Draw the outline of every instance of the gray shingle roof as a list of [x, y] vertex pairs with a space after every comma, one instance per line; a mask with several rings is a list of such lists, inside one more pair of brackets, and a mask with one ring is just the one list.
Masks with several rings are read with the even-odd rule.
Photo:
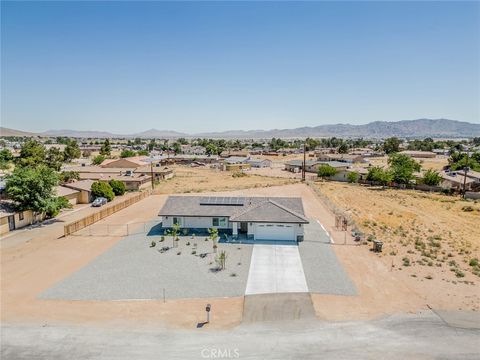
[[202, 197], [198, 196], [169, 196], [165, 204], [159, 212], [159, 216], [197, 216], [201, 217], [220, 216], [229, 217], [231, 221], [262, 222], [303, 223], [308, 223], [304, 213], [302, 199], [297, 197], [249, 197], [245, 198], [243, 205], [205, 205], [201, 204]]

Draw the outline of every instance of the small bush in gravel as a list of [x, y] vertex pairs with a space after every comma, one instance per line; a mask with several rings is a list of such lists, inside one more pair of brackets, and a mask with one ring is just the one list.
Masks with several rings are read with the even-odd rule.
[[470, 212], [474, 211], [474, 208], [471, 206], [463, 206], [462, 209], [462, 211], [466, 212]]
[[196, 255], [196, 251], [194, 249], [191, 253], [192, 255]]
[[180, 250], [178, 253], [177, 251], [177, 255], [181, 255], [181, 254]]
[[237, 265], [239, 266], [243, 263], [240, 262], [238, 262]]
[[156, 245], [155, 241], [152, 241], [150, 245], [150, 247], [155, 247]]
[[204, 241], [209, 241], [208, 237], [207, 239], [206, 237]]
[[479, 262], [477, 258], [474, 258], [470, 260], [469, 265], [473, 267], [476, 266], [478, 266]]
[[186, 245], [189, 246], [190, 246], [190, 242], [187, 242]]
[[231, 277], [235, 277], [238, 275], [235, 273], [231, 273], [230, 275]]

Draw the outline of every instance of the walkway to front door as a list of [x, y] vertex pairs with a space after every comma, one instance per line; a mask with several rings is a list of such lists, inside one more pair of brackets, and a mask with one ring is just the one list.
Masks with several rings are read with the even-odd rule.
[[246, 295], [258, 294], [279, 293], [308, 292], [308, 289], [300, 256], [297, 246], [287, 245], [259, 245], [255, 244], [253, 249], [246, 289]]

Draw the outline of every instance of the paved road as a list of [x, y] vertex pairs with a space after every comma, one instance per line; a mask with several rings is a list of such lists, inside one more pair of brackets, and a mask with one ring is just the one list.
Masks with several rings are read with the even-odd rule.
[[298, 248], [296, 245], [259, 245], [255, 244], [253, 249], [245, 294], [248, 295], [256, 294], [279, 293], [304, 292], [308, 292], [308, 289]]
[[146, 359], [213, 359], [217, 358], [262, 359], [404, 359], [478, 359], [480, 330], [449, 327], [431, 311], [420, 315], [401, 315], [374, 321], [344, 322], [322, 322], [314, 320], [245, 324], [234, 329], [223, 331], [210, 331], [206, 328], [190, 330], [180, 330], [153, 328], [103, 328], [60, 326], [39, 326], [3, 325], [2, 330], [1, 360], [39, 359], [116, 359]]

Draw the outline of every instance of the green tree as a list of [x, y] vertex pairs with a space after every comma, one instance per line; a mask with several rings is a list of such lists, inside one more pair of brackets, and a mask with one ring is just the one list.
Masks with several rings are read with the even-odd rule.
[[111, 187], [113, 191], [116, 196], [120, 196], [124, 194], [126, 191], [126, 187], [124, 183], [118, 180], [112, 179], [108, 182]]
[[99, 165], [106, 159], [105, 156], [101, 155], [97, 155], [92, 161], [93, 164], [95, 165]]
[[59, 148], [55, 147], [52, 147], [48, 149], [46, 153], [45, 164], [56, 171], [60, 171], [62, 164], [64, 160], [64, 154]]
[[213, 144], [207, 144], [205, 148], [206, 150], [206, 154], [209, 155], [218, 155], [218, 148]]
[[337, 170], [333, 167], [331, 165], [325, 164], [323, 164], [319, 166], [317, 174], [318, 174], [318, 177], [325, 178], [333, 176], [337, 173]]
[[422, 180], [423, 183], [427, 185], [434, 186], [435, 186], [439, 185], [442, 180], [442, 178], [437, 171], [430, 169], [428, 169], [424, 174]]
[[13, 156], [12, 152], [8, 149], [4, 148], [5, 149], [0, 150], [0, 169], [8, 169], [10, 166], [10, 164], [14, 157]]
[[181, 153], [182, 150], [181, 145], [180, 143], [176, 142], [173, 145], [173, 150], [175, 154], [177, 154]]
[[388, 159], [388, 163], [390, 167], [393, 178], [393, 181], [399, 184], [408, 184], [414, 178], [413, 173], [421, 170], [421, 165], [416, 161], [410, 157], [406, 155], [402, 154], [391, 154]]
[[23, 143], [21, 148], [20, 155], [18, 159], [18, 165], [23, 166], [27, 166], [34, 167], [45, 163], [46, 153], [45, 146], [37, 140], [30, 139]]
[[338, 149], [338, 153], [342, 154], [346, 154], [348, 151], [348, 145], [346, 143], [342, 143]]
[[59, 180], [61, 184], [71, 183], [72, 182], [80, 179], [79, 172], [73, 171], [64, 171], [59, 174]]
[[401, 142], [397, 137], [393, 137], [385, 139], [383, 146], [383, 149], [387, 155], [388, 154], [394, 153], [399, 151], [399, 147]]
[[114, 199], [115, 195], [111, 187], [108, 183], [97, 181], [92, 184], [91, 189], [92, 196], [96, 198], [99, 197], [103, 197], [107, 199], [108, 201], [112, 201]]
[[147, 146], [148, 151], [150, 151], [154, 150], [154, 149], [156, 145], [156, 143], [154, 139], [152, 139]]
[[45, 214], [47, 218], [52, 218], [58, 215], [61, 209], [66, 208], [72, 208], [72, 206], [66, 198], [62, 196], [58, 197], [55, 197], [49, 200], [46, 205]]
[[147, 156], [149, 155], [149, 151], [147, 150], [139, 150], [137, 153], [137, 155], [142, 156]]
[[382, 169], [381, 167], [375, 167], [377, 166], [373, 167], [370, 167], [366, 178], [367, 180], [379, 183], [383, 186], [387, 185], [388, 183], [392, 182], [393, 178], [392, 174], [390, 171]]
[[109, 139], [107, 137], [103, 143], [100, 149], [100, 155], [106, 156], [110, 156], [111, 154], [111, 147]]
[[173, 224], [171, 229], [166, 231], [165, 234], [168, 235], [172, 236], [172, 247], [175, 247], [175, 242], [177, 239], [180, 232], [180, 224], [176, 223], [174, 224]]
[[54, 200], [55, 196], [55, 187], [58, 183], [58, 177], [55, 171], [44, 164], [41, 164], [35, 167], [26, 166], [22, 167], [16, 167], [11, 175], [7, 176], [6, 187], [6, 194], [15, 204], [18, 210], [30, 210], [36, 213], [45, 213], [49, 206], [51, 206], [50, 202]]
[[359, 179], [359, 173], [355, 171], [351, 171], [353, 172], [349, 172], [347, 176], [347, 179], [349, 183], [357, 183]]
[[132, 150], [128, 149], [125, 149], [124, 151], [123, 149], [120, 155], [121, 158], [125, 158], [132, 157], [136, 155], [136, 152]]
[[65, 162], [69, 162], [73, 160], [81, 157], [81, 152], [78, 144], [76, 140], [70, 139], [67, 144], [64, 150], [64, 160]]

